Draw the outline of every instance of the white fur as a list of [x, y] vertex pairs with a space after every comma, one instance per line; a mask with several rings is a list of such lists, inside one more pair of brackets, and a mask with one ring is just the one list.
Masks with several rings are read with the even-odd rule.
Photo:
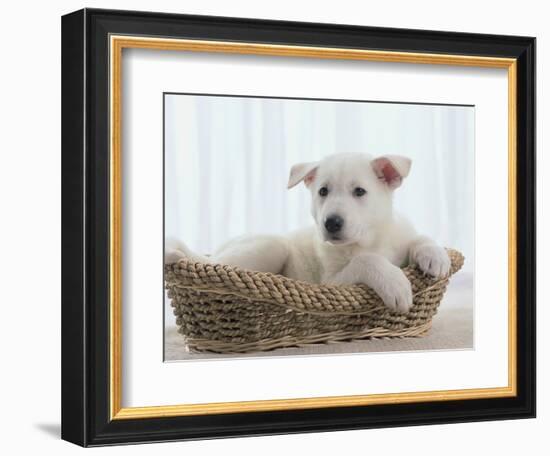
[[[210, 257], [199, 256], [180, 243], [166, 242], [165, 263], [171, 263], [185, 257], [201, 262], [221, 263], [248, 269], [281, 274], [290, 278], [316, 283], [340, 285], [363, 283], [372, 288], [389, 308], [406, 313], [412, 304], [411, 284], [400, 268], [410, 262], [415, 263], [426, 273], [436, 277], [444, 277], [449, 273], [450, 261], [445, 250], [426, 237], [417, 235], [411, 224], [393, 211], [393, 192], [409, 174], [411, 162], [407, 157], [389, 156], [373, 158], [365, 154], [336, 154], [317, 162], [299, 164], [292, 167], [287, 188], [291, 188], [303, 181], [310, 191], [312, 199], [311, 210], [316, 226], [293, 232], [285, 236], [246, 236], [229, 241]], [[325, 225], [328, 218], [337, 214], [344, 222], [338, 233], [329, 232]], [[324, 186], [328, 190], [325, 197], [318, 193]], [[360, 197], [356, 191], [358, 187], [367, 192]]]

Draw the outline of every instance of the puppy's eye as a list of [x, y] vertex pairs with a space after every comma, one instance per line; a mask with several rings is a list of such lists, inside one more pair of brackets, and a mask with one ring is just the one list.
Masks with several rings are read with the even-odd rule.
[[354, 196], [359, 197], [361, 197], [365, 195], [366, 194], [366, 190], [360, 187], [356, 187], [353, 191]]
[[321, 197], [323, 197], [327, 196], [329, 192], [327, 187], [321, 187], [318, 192]]

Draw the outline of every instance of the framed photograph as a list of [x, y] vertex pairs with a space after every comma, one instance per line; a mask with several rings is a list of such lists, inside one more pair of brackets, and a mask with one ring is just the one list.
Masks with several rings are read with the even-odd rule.
[[83, 9], [62, 17], [62, 438], [83, 446], [535, 417], [535, 38], [138, 12]]

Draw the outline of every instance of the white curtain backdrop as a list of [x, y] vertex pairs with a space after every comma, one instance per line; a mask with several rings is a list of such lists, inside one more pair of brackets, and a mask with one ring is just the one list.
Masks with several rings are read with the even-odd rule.
[[365, 152], [374, 156], [388, 154], [406, 155], [412, 159], [411, 173], [395, 196], [395, 208], [410, 218], [419, 232], [431, 236], [443, 245], [460, 249], [466, 257], [465, 269], [472, 270], [474, 249], [474, 107], [440, 106], [383, 103], [269, 99], [184, 95], [165, 95], [165, 236], [180, 239], [197, 252], [210, 253], [229, 238], [248, 233], [283, 233], [313, 223], [309, 211], [309, 194], [303, 185], [286, 191], [289, 170], [294, 163], [317, 160], [329, 154], [341, 152]]

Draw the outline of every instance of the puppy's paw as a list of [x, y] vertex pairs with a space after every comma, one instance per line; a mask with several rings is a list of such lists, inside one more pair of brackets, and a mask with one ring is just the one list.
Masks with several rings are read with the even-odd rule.
[[165, 250], [164, 259], [164, 263], [166, 264], [170, 264], [175, 263], [182, 259], [186, 258], [186, 255], [181, 250], [172, 248], [168, 248]]
[[415, 247], [411, 253], [411, 258], [413, 262], [417, 264], [422, 271], [436, 278], [443, 278], [449, 275], [451, 264], [450, 259], [445, 249], [435, 244], [427, 243]]
[[410, 282], [401, 269], [392, 265], [384, 271], [382, 279], [377, 283], [370, 285], [383, 301], [387, 307], [394, 311], [405, 313], [410, 309], [413, 303], [412, 289]]

